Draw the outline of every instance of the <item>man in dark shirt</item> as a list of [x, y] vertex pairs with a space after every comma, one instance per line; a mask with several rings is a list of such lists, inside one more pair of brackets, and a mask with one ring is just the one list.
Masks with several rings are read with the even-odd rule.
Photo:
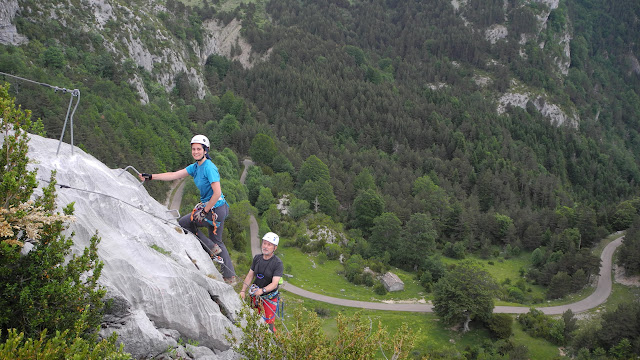
[[272, 332], [276, 332], [274, 325], [279, 297], [278, 290], [279, 282], [283, 275], [283, 262], [274, 254], [279, 242], [279, 236], [272, 232], [267, 232], [262, 239], [262, 254], [256, 255], [253, 259], [251, 267], [245, 278], [240, 295], [242, 299], [245, 299], [248, 284], [252, 284], [249, 289], [252, 306], [257, 309], [259, 313], [263, 313], [263, 317]]

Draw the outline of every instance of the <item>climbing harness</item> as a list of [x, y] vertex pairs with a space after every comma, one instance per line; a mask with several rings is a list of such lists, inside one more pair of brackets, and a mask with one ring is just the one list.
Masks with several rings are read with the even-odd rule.
[[[80, 90], [76, 89], [70, 90], [71, 89], [62, 88], [44, 83], [35, 81], [10, 74], [2, 72], [0, 74], [24, 81], [43, 86], [51, 88], [57, 93], [59, 91], [64, 94], [67, 93], [71, 94], [70, 102], [69, 103], [67, 112], [62, 130], [56, 154], [57, 156], [59, 152], [62, 142], [68, 121], [70, 123], [71, 151], [73, 155], [74, 149], [73, 117], [77, 109], [80, 99]], [[78, 98], [72, 111], [71, 110], [74, 100], [74, 98]]]
[[[256, 284], [252, 284], [249, 289], [249, 293], [251, 297], [254, 306], [259, 307], [263, 315], [261, 315], [265, 322], [272, 320], [275, 316], [281, 317], [282, 311], [280, 308], [280, 301], [279, 290], [277, 289], [265, 295], [258, 296], [254, 293], [260, 288]], [[273, 315], [267, 318], [265, 310], [265, 303], [271, 305], [270, 309], [274, 308]]]
[[213, 209], [207, 213], [204, 211], [205, 207], [205, 203], [199, 202], [194, 208], [191, 213], [191, 218], [190, 216], [191, 221], [200, 222], [200, 223], [205, 222], [213, 227], [213, 233], [217, 235], [217, 229], [220, 224], [217, 220], [218, 216]]

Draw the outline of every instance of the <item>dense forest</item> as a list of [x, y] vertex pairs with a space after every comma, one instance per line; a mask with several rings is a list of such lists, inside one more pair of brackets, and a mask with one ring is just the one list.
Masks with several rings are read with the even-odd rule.
[[[168, 94], [145, 69], [107, 45], [118, 31], [118, 22], [108, 22], [102, 32], [53, 19], [48, 22], [34, 16], [47, 5], [27, 0], [18, 2], [25, 9], [15, 22], [19, 33], [26, 35], [30, 42], [20, 46], [0, 45], [0, 71], [82, 92], [75, 122], [75, 143], [112, 167], [132, 165], [145, 172], [173, 171], [191, 161], [185, 144], [193, 133], [204, 133], [210, 138], [220, 161], [228, 161], [228, 192], [239, 201], [248, 199], [262, 215], [272, 213], [270, 226], [301, 243], [294, 226], [273, 214], [275, 200], [288, 193], [294, 222], [309, 212], [322, 212], [349, 237], [342, 252], [417, 272], [427, 290], [439, 278], [441, 264], [431, 256], [437, 252], [456, 259], [472, 254], [485, 258], [531, 250], [533, 261], [526, 278], [548, 287], [547, 298], [558, 298], [583, 287], [599, 269], [599, 261], [588, 249], [610, 232], [629, 229], [640, 211], [640, 126], [639, 3], [562, 0], [555, 6], [545, 2], [471, 0], [457, 8], [450, 1], [410, 1], [282, 0], [242, 3], [234, 9], [223, 8], [224, 1], [207, 1], [193, 7], [169, 0], [157, 12], [158, 25], [183, 42], [203, 45], [202, 23], [215, 18], [224, 24], [238, 18], [252, 52], [267, 59], [248, 68], [221, 55], [211, 55], [201, 70], [209, 93], [202, 98], [185, 72], [175, 77], [175, 86]], [[41, 120], [49, 137], [60, 137], [70, 97], [6, 76], [12, 97]], [[575, 126], [551, 121], [531, 99], [525, 107], [507, 106], [503, 113], [497, 111], [501, 95], [521, 89], [538, 95], [579, 119]], [[260, 166], [251, 169], [245, 190], [237, 183], [238, 165], [234, 153], [252, 157]], [[129, 80], [135, 76], [141, 78], [150, 101], [143, 105]], [[491, 42], [483, 30], [496, 24], [508, 30], [505, 38]], [[151, 183], [150, 192], [160, 199], [165, 194], [164, 184]], [[637, 256], [621, 257], [631, 271], [638, 272]], [[155, 29], [147, 25], [139, 36], [152, 37]], [[624, 245], [629, 253], [640, 247], [630, 241]], [[637, 243], [637, 222], [628, 237]], [[562, 42], [569, 36], [569, 54]], [[559, 64], [564, 59], [570, 64], [565, 70]], [[549, 14], [542, 25], [539, 14]]]

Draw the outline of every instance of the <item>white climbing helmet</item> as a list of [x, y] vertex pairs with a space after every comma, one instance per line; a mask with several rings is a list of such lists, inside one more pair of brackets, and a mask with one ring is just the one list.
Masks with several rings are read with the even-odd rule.
[[276, 246], [278, 246], [279, 242], [279, 236], [276, 234], [272, 232], [269, 232], [265, 234], [262, 239], [263, 241], [267, 241], [275, 245]]
[[210, 144], [209, 140], [206, 136], [202, 135], [196, 135], [191, 139], [191, 143], [189, 144], [193, 144], [195, 143], [202, 144], [204, 147], [205, 145], [207, 149], [210, 148]]

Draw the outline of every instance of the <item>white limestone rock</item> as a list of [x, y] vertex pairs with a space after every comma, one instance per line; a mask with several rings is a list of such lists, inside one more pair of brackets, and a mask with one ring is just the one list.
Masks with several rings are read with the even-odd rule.
[[490, 42], [493, 44], [497, 43], [497, 41], [506, 38], [508, 35], [508, 30], [504, 25], [494, 24], [485, 30], [485, 38]]
[[501, 96], [498, 102], [497, 112], [502, 115], [506, 110], [507, 106], [516, 106], [525, 109], [529, 100], [541, 114], [550, 120], [551, 123], [557, 126], [565, 125], [570, 127], [577, 128], [579, 124], [579, 119], [574, 110], [570, 115], [558, 106], [558, 105], [547, 102], [543, 96], [539, 95], [534, 95], [528, 92], [508, 92]]
[[390, 272], [386, 272], [380, 279], [383, 285], [388, 292], [403, 291], [404, 289], [404, 284], [400, 278], [397, 275]]
[[[175, 335], [167, 336], [169, 330], [181, 338], [193, 340], [217, 354], [231, 349], [225, 338], [226, 328], [232, 328], [237, 335], [238, 331], [233, 324], [234, 315], [243, 306], [240, 299], [231, 286], [224, 283], [219, 272], [194, 236], [183, 234], [164, 206], [153, 199], [135, 177], [120, 169], [110, 169], [90, 155], [75, 147], [72, 153], [70, 145], [63, 143], [59, 156], [55, 155], [59, 141], [32, 135], [29, 145], [30, 168], [37, 169], [37, 177], [42, 187], [53, 169], [57, 171], [57, 182], [73, 188], [57, 189], [57, 203], [60, 208], [74, 201], [76, 221], [70, 224], [68, 234], [75, 231], [73, 253], [79, 253], [88, 246], [90, 237], [97, 232], [101, 239], [98, 254], [104, 266], [99, 283], [108, 290], [107, 298], [113, 299], [113, 304], [105, 318], [101, 335], [106, 336], [114, 332], [119, 333], [119, 341], [125, 345], [125, 350], [138, 358], [153, 357], [176, 345]], [[34, 195], [39, 196], [43, 192], [38, 189]]]
[[630, 70], [632, 73], [639, 74], [640, 76], [640, 63], [637, 58], [632, 54], [630, 54], [628, 58], [629, 58], [630, 64]]
[[0, 44], [7, 45], [20, 45], [29, 41], [25, 36], [18, 34], [16, 26], [12, 23], [19, 9], [18, 0], [0, 0]]

